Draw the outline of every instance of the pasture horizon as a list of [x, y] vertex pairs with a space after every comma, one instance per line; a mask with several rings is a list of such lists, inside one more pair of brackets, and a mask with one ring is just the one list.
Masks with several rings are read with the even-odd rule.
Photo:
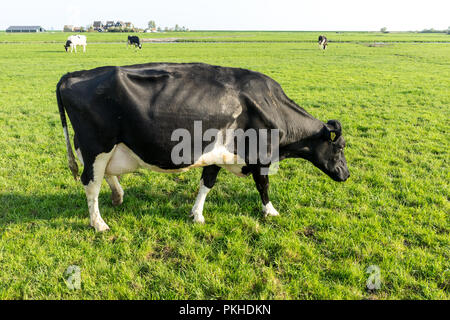
[[[188, 32], [137, 33], [131, 33], [125, 32], [115, 33], [84, 32], [79, 34], [86, 35], [88, 43], [118, 43], [127, 41], [127, 35], [132, 34], [138, 35], [141, 39], [143, 43], [150, 42], [172, 42], [221, 43], [219, 42], [230, 43], [236, 42], [249, 43], [265, 42], [280, 43], [300, 43], [305, 42], [316, 43], [319, 35], [323, 34], [327, 36], [329, 42], [342, 43], [359, 43], [380, 42], [393, 43], [397, 42], [412, 43], [422, 43], [433, 42], [446, 43], [450, 42], [450, 35], [443, 33], [397, 32], [388, 33], [363, 31], [352, 32], [330, 31], [325, 32], [319, 31], [190, 31]], [[65, 43], [67, 37], [77, 33], [60, 31], [37, 33], [7, 33], [3, 31], [0, 34], [0, 44], [13, 43]]]

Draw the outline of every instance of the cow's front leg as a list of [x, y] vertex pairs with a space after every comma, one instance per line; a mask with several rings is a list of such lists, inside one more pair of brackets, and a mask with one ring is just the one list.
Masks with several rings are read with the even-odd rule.
[[191, 212], [191, 216], [193, 217], [194, 222], [199, 223], [204, 223], [205, 221], [203, 214], [203, 209], [205, 200], [207, 195], [214, 185], [216, 181], [217, 176], [221, 168], [215, 165], [211, 165], [213, 166], [208, 166], [203, 168], [202, 177], [200, 183], [200, 188], [194, 205]]
[[257, 190], [259, 191], [262, 202], [262, 206], [263, 212], [265, 217], [270, 216], [278, 216], [279, 214], [273, 206], [269, 200], [268, 192], [269, 182], [269, 176], [261, 174], [261, 167], [257, 167], [252, 170], [252, 175], [256, 185]]
[[95, 228], [96, 231], [100, 232], [108, 230], [109, 228], [102, 218], [99, 211], [98, 198], [105, 171], [106, 166], [112, 155], [113, 151], [109, 153], [102, 153], [96, 156], [94, 160], [88, 159], [90, 158], [83, 155], [85, 161], [85, 165], [81, 176], [81, 180], [84, 186], [90, 215], [90, 225]]

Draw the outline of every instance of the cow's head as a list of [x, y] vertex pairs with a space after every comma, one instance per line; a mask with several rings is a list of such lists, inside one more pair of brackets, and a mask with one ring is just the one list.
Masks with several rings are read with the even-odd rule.
[[340, 182], [346, 181], [350, 175], [347, 165], [345, 155], [344, 156], [345, 141], [342, 135], [342, 127], [339, 121], [335, 120], [330, 120], [324, 126], [319, 135], [311, 141], [309, 160], [317, 167], [329, 176], [334, 180]]
[[66, 53], [68, 50], [68, 49], [70, 46], [72, 42], [69, 40], [67, 40], [65, 45], [64, 46]]

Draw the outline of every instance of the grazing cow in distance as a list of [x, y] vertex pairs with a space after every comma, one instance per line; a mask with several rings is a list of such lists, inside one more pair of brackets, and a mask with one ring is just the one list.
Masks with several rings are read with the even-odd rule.
[[76, 54], [77, 51], [76, 47], [79, 45], [79, 46], [83, 46], [83, 52], [86, 52], [86, 47], [87, 43], [86, 36], [82, 35], [71, 35], [73, 36], [69, 36], [64, 47], [67, 53], [70, 47], [70, 52], [73, 52], [74, 49]]
[[127, 47], [130, 45], [134, 45], [137, 48], [142, 49], [142, 43], [141, 45], [140, 40], [138, 36], [128, 36]]
[[326, 49], [327, 43], [327, 39], [324, 35], [320, 35], [318, 40], [319, 48], [323, 49], [324, 50]]
[[160, 172], [183, 172], [196, 167], [203, 167], [199, 191], [191, 213], [195, 222], [204, 223], [203, 209], [206, 196], [214, 185], [218, 174], [222, 168], [240, 177], [252, 175], [262, 201], [262, 210], [265, 216], [275, 216], [279, 214], [268, 198], [269, 167], [286, 158], [304, 158], [336, 181], [342, 182], [348, 179], [350, 175], [344, 154], [345, 141], [342, 135], [342, 127], [338, 120], [331, 120], [325, 123], [315, 118], [287, 97], [279, 84], [274, 80], [260, 73], [244, 69], [215, 66], [199, 63], [151, 63], [121, 67], [109, 66], [69, 73], [63, 76], [57, 85], [56, 92], [58, 106], [64, 133], [70, 168], [75, 179], [78, 179], [78, 166], [73, 153], [68, 131], [65, 112], [69, 116], [74, 132], [74, 147], [80, 161], [84, 167], [80, 180], [84, 186], [90, 215], [90, 223], [98, 232], [110, 229], [99, 214], [98, 196], [104, 177], [112, 190], [112, 201], [114, 205], [122, 204], [124, 192], [117, 177], [144, 168]]

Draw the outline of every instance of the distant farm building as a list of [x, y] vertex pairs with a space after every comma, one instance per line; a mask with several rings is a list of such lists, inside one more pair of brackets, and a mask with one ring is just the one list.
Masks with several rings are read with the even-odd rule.
[[94, 21], [93, 26], [94, 30], [95, 29], [103, 28], [104, 25], [103, 24], [101, 21]]
[[11, 26], [6, 29], [6, 32], [45, 32], [46, 30], [40, 26]]
[[134, 25], [132, 22], [114, 21], [110, 20], [112, 21], [106, 21], [105, 25], [102, 21], [94, 21], [92, 25], [92, 28], [97, 31], [101, 32], [103, 31], [108, 32], [116, 32], [127, 31], [131, 29], [134, 29]]
[[66, 32], [70, 32], [74, 31], [74, 26], [72, 25], [64, 25], [63, 31]]
[[64, 32], [83, 32], [86, 30], [83, 27], [70, 25], [65, 25], [63, 29]]

